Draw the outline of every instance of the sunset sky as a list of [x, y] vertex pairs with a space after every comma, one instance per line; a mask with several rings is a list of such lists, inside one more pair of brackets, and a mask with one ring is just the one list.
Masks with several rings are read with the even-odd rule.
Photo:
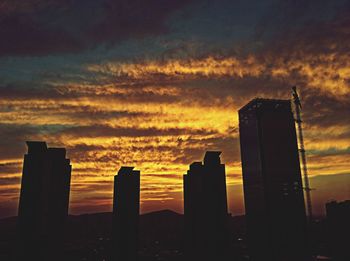
[[202, 160], [206, 150], [220, 150], [226, 167], [229, 207], [233, 215], [243, 214], [242, 185], [237, 110], [254, 97], [290, 99], [292, 85], [298, 86], [303, 104], [304, 129], [311, 186], [315, 189], [312, 194], [316, 214], [321, 214], [325, 201], [350, 199], [350, 0], [207, 0], [17, 0], [0, 0], [0, 217], [16, 215], [19, 195], [23, 156], [26, 152], [25, 140], [45, 140], [50, 147], [65, 147], [73, 167], [71, 185], [70, 214], [112, 210], [113, 177], [122, 165], [132, 166], [141, 171], [141, 212], [167, 208], [182, 212], [182, 177], [191, 162]]

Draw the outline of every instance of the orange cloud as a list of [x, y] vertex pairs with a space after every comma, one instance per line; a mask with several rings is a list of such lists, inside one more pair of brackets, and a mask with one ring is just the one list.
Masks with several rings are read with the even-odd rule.
[[[237, 111], [249, 97], [257, 95], [254, 88], [244, 99], [237, 94], [240, 90], [234, 89], [224, 89], [228, 94], [217, 95], [220, 91], [216, 85], [209, 91], [204, 87], [186, 88], [186, 84], [198, 84], [201, 79], [217, 81], [219, 87], [221, 81], [236, 80], [268, 78], [280, 84], [296, 76], [306, 90], [315, 91], [343, 102], [349, 94], [350, 59], [346, 59], [346, 55], [338, 56], [327, 55], [313, 56], [306, 54], [303, 59], [297, 58], [285, 60], [274, 57], [260, 57], [250, 56], [245, 58], [233, 57], [226, 58], [210, 57], [200, 59], [157, 61], [148, 61], [137, 63], [108, 62], [101, 65], [87, 65], [85, 70], [95, 75], [103, 84], [68, 83], [51, 82], [59, 96], [50, 95], [41, 97], [33, 95], [27, 98], [11, 97], [0, 100], [0, 107], [9, 109], [0, 111], [2, 122], [11, 134], [11, 125], [21, 129], [15, 141], [23, 145], [25, 140], [32, 139], [46, 140], [51, 146], [66, 146], [73, 165], [72, 186], [72, 210], [77, 211], [92, 204], [106, 210], [111, 204], [113, 176], [121, 165], [132, 165], [141, 170], [142, 178], [142, 202], [147, 210], [147, 204], [154, 206], [155, 202], [176, 202], [177, 210], [181, 201], [182, 176], [191, 162], [201, 159], [205, 150], [211, 149], [222, 150], [224, 163], [227, 163], [227, 182], [229, 186], [241, 184], [241, 173], [237, 127], [238, 121]], [[348, 149], [349, 126], [342, 123], [328, 127], [305, 123], [306, 148], [313, 152], [308, 158], [311, 175], [342, 173], [346, 173], [350, 166], [344, 154], [319, 156], [326, 150], [344, 151]], [[0, 185], [1, 189], [12, 189], [3, 194], [0, 200], [4, 201], [9, 198], [18, 197], [19, 179], [12, 185]], [[21, 162], [23, 153], [24, 144], [21, 152], [10, 158], [4, 152], [0, 156], [0, 169], [2, 163]], [[20, 164], [15, 171], [3, 171], [3, 178], [20, 177]], [[277, 89], [278, 96], [285, 90]], [[282, 94], [285, 99], [289, 94]], [[23, 131], [30, 127], [30, 132]], [[265, 91], [259, 87], [261, 94]]]

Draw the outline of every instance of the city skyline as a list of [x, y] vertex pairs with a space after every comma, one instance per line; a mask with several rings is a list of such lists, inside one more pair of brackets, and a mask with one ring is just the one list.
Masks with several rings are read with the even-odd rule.
[[277, 0], [255, 1], [188, 1], [182, 0], [164, 4], [159, 1], [113, 0], [83, 1], [31, 0], [27, 1], [0, 1], [0, 37], [5, 40], [0, 43], [0, 211], [0, 218], [17, 215], [25, 140], [42, 140], [55, 147], [65, 147], [73, 165], [71, 188], [70, 214], [112, 211], [113, 178], [118, 167], [132, 165], [141, 170], [141, 213], [168, 208], [182, 213], [182, 177], [191, 162], [202, 159], [206, 150], [222, 150], [222, 160], [226, 167], [229, 212], [235, 215], [244, 214], [240, 159], [237, 110], [254, 97], [286, 99], [291, 98], [290, 88], [296, 84], [301, 95], [306, 148], [315, 214], [324, 214], [324, 203], [333, 199], [340, 201], [350, 198], [349, 129], [350, 94], [349, 90], [350, 68], [349, 50], [350, 2], [345, 0], [327, 1], [281, 1]]
[[[341, 188], [347, 192], [349, 192], [345, 190], [348, 189], [348, 177], [345, 175], [336, 175], [339, 180], [330, 178], [329, 180], [328, 175], [325, 177], [311, 177], [311, 183], [315, 185], [313, 187], [321, 188], [325, 194], [320, 196], [315, 197], [315, 193], [312, 193], [313, 202], [313, 206], [316, 210], [316, 218], [319, 216], [325, 216], [326, 213], [325, 204], [332, 201], [336, 198], [342, 200], [346, 200], [348, 195], [346, 194], [339, 193], [339, 191], [330, 191], [333, 189], [330, 187], [327, 188], [327, 184], [330, 184], [334, 186], [340, 185]], [[243, 184], [237, 184], [229, 186], [227, 183], [226, 188], [228, 191], [227, 201], [232, 204], [236, 205], [237, 212], [232, 212], [233, 208], [229, 206], [229, 211], [227, 212], [233, 215], [244, 215], [245, 213], [244, 207], [243, 188]], [[164, 209], [171, 209], [180, 213], [184, 213], [183, 202], [183, 197], [178, 197], [179, 202], [178, 205], [182, 205], [174, 208], [171, 204], [169, 205], [163, 204], [159, 207], [152, 208], [143, 212], [141, 207], [141, 214]], [[111, 190], [110, 206], [109, 207], [99, 212], [112, 211], [113, 209], [113, 184]], [[100, 211], [93, 209], [89, 211], [83, 211], [75, 213], [68, 212], [70, 214], [80, 214], [98, 212]], [[40, 143], [46, 143], [41, 141], [29, 141], [27, 142]], [[72, 172], [74, 176], [74, 163], [72, 163]], [[13, 215], [17, 215], [17, 209], [16, 209]], [[337, 197], [327, 196], [328, 195], [337, 195]], [[69, 205], [69, 211], [71, 211], [71, 207]], [[182, 188], [180, 193], [183, 194]], [[207, 152], [203, 152], [203, 156], [204, 154]], [[322, 180], [316, 180], [317, 178]], [[324, 181], [321, 179], [325, 178]], [[2, 217], [7, 217], [6, 215]]]

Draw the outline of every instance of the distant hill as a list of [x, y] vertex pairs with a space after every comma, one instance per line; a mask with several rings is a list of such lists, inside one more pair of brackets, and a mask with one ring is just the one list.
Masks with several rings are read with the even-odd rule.
[[[106, 233], [110, 233], [112, 222], [112, 212], [101, 212], [99, 213], [95, 213], [76, 215], [69, 215], [66, 225], [69, 234], [83, 234], [87, 235], [89, 234], [94, 235]], [[152, 228], [152, 234], [159, 230], [178, 228], [181, 226], [181, 229], [176, 231], [181, 233], [183, 223], [183, 215], [171, 210], [166, 209], [158, 211], [151, 212], [140, 215], [140, 231], [142, 234], [142, 229]], [[16, 229], [17, 217], [15, 216], [6, 218], [0, 219], [0, 239], [14, 233]], [[231, 218], [236, 223], [241, 225], [244, 220], [244, 216], [236, 216]]]
[[[162, 240], [173, 244], [183, 236], [183, 215], [170, 210], [161, 210], [140, 215], [140, 225], [139, 230], [140, 234], [140, 238], [144, 243], [148, 243], [153, 240], [157, 241]], [[101, 213], [97, 213], [77, 215], [69, 215], [66, 224], [66, 229], [67, 237], [71, 240], [82, 238], [111, 238], [112, 218], [112, 212], [103, 212]], [[8, 218], [0, 219], [0, 240], [7, 240], [15, 237], [17, 217], [12, 217]], [[242, 230], [244, 226], [244, 217], [241, 216], [231, 218], [230, 227], [235, 227], [235, 230]]]

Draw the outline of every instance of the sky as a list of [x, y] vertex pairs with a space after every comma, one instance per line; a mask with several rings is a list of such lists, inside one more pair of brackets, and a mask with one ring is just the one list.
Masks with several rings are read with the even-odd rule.
[[229, 211], [234, 215], [244, 214], [237, 110], [255, 97], [290, 99], [292, 86], [298, 86], [303, 106], [305, 143], [315, 212], [322, 215], [326, 201], [350, 199], [350, 0], [211, 0], [25, 0], [0, 0], [0, 218], [17, 214], [23, 157], [26, 152], [25, 140], [45, 140], [50, 147], [65, 147], [73, 167], [71, 185], [70, 214], [112, 211], [113, 178], [121, 166], [132, 166], [141, 171], [141, 213], [168, 208], [182, 213], [182, 177], [191, 162], [202, 160], [206, 150], [222, 150], [221, 160], [226, 166]]

